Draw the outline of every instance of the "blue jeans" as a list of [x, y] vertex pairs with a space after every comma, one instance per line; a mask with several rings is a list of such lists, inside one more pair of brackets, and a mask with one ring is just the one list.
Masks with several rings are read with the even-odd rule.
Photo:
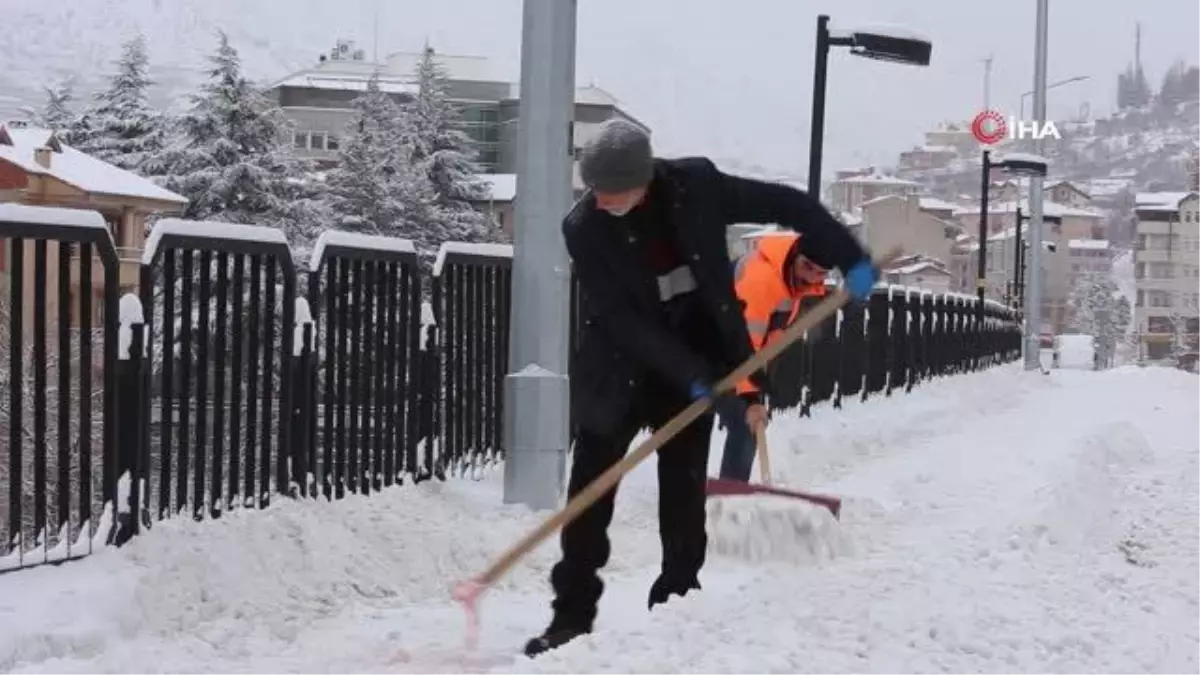
[[749, 482], [756, 453], [756, 445], [754, 437], [749, 427], [744, 420], [733, 420], [721, 419], [727, 433], [720, 471], [720, 478]]

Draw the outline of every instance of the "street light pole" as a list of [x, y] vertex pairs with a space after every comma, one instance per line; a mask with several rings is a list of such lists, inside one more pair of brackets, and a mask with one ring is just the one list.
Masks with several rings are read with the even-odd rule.
[[986, 274], [988, 217], [989, 201], [990, 173], [991, 166], [990, 157], [990, 150], [984, 149], [982, 155], [980, 213], [978, 232], [979, 245], [978, 250], [977, 275], [977, 291], [978, 301], [976, 309], [976, 319], [977, 327], [982, 325], [984, 314], [985, 293], [987, 284]]
[[504, 383], [503, 447], [505, 454], [503, 503], [521, 503], [536, 509], [557, 508], [563, 492], [569, 434], [568, 424], [569, 262], [558, 224], [573, 204], [571, 127], [574, 115], [574, 85], [577, 0], [524, 0], [518, 138], [516, 219], [510, 326], [509, 372]]
[[[1030, 194], [1029, 199], [1031, 212], [1029, 236], [1032, 243], [1029, 252], [1029, 267], [1032, 272], [1028, 287], [1028, 295], [1024, 303], [1026, 320], [1025, 325], [1026, 352], [1025, 371], [1041, 370], [1040, 341], [1042, 318], [1043, 291], [1040, 271], [1042, 267], [1043, 216], [1044, 176], [1033, 176], [1030, 180]], [[1048, 0], [1037, 0], [1033, 114], [1039, 124], [1045, 124], [1046, 104], [1048, 45]], [[1034, 139], [1035, 154], [1041, 155], [1044, 150], [1044, 141], [1040, 137]]]
[[823, 146], [823, 136], [827, 82], [827, 68], [830, 37], [828, 27], [830, 16], [822, 14], [818, 16], [814, 60], [814, 68], [810, 138], [810, 152], [808, 174], [808, 192], [815, 198], [820, 199], [821, 173]]
[[1015, 306], [1020, 307], [1021, 299], [1023, 290], [1022, 261], [1022, 234], [1023, 214], [1018, 202], [1016, 209], [1016, 219], [1014, 243], [1014, 262], [1012, 292], [1013, 302]]
[[[1077, 76], [1058, 81], [1054, 83], [1047, 85], [1047, 90], [1073, 83], [1091, 79], [1087, 74], [1082, 76]], [[1025, 99], [1035, 93], [1031, 90], [1023, 93], [1020, 98], [1020, 118], [1024, 118], [1024, 111]]]
[[821, 172], [827, 79], [828, 52], [832, 46], [848, 46], [853, 54], [867, 58], [923, 66], [927, 66], [930, 62], [931, 42], [906, 32], [860, 30], [856, 31], [838, 31], [835, 36], [829, 29], [829, 15], [818, 15], [814, 60], [808, 190], [814, 198], [820, 198]]

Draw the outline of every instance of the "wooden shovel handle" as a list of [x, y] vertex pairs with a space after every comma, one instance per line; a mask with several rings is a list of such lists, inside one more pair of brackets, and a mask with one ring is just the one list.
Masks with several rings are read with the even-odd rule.
[[[561, 510], [550, 516], [499, 556], [474, 582], [483, 587], [491, 586], [506, 573], [522, 558], [556, 531], [577, 517], [603, 495], [614, 488], [621, 478], [708, 410], [713, 402], [708, 399], [701, 399], [692, 403], [661, 427], [648, 439], [595, 479], [568, 502]], [[809, 331], [834, 314], [851, 298], [844, 287], [839, 287], [822, 301], [803, 314], [776, 339], [767, 344], [715, 385], [713, 395], [721, 395], [734, 390], [737, 384], [765, 366]], [[875, 264], [882, 268], [899, 256], [901, 249], [897, 246], [883, 256], [875, 259]]]
[[764, 485], [771, 485], [772, 482], [768, 449], [766, 428], [765, 424], [756, 428], [755, 433], [756, 453], [759, 461], [760, 473], [760, 479]]

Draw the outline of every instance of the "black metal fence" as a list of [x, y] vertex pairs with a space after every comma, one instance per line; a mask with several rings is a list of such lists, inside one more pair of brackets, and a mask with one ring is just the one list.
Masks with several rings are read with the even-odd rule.
[[[98, 214], [0, 205], [0, 281], [7, 357], [0, 377], [0, 571], [77, 557], [104, 543], [119, 544], [162, 518], [217, 518], [231, 509], [265, 507], [277, 496], [335, 499], [403, 483], [474, 472], [502, 459], [503, 378], [508, 371], [511, 247], [492, 245], [445, 244], [430, 278], [423, 280], [416, 252], [408, 241], [335, 232], [324, 233], [307, 262], [296, 262], [281, 231], [261, 227], [165, 220], [154, 226], [142, 261], [121, 261]], [[877, 292], [866, 307], [848, 307], [780, 359], [771, 370], [773, 405], [809, 410], [816, 402], [909, 389], [922, 380], [1017, 358], [1021, 340], [1013, 313], [989, 303], [984, 326], [975, 326], [973, 299], [893, 289]], [[571, 334], [578, 330], [577, 291], [572, 285]]]

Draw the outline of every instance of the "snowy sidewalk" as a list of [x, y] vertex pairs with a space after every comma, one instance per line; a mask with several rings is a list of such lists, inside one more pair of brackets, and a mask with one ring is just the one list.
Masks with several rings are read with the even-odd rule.
[[[557, 554], [556, 542], [542, 547], [484, 600], [481, 656], [505, 672], [694, 672], [1193, 671], [1197, 670], [1198, 550], [1198, 380], [1194, 375], [1158, 369], [1028, 375], [1012, 367], [927, 383], [907, 395], [848, 403], [843, 411], [816, 409], [811, 419], [776, 419], [771, 432], [776, 478], [846, 496], [842, 529], [853, 547], [833, 560], [803, 566], [751, 565], [712, 556], [701, 577], [705, 590], [648, 614], [644, 598], [659, 564], [653, 466], [643, 466], [620, 487], [613, 553], [596, 633], [533, 662], [512, 655], [549, 620], [547, 573]], [[0, 671], [431, 672], [463, 669], [455, 657], [463, 635], [461, 611], [446, 597], [448, 584], [475, 572], [540, 518], [524, 509], [500, 506], [498, 475], [479, 482], [455, 480], [329, 504], [286, 502], [261, 513], [241, 512], [211, 523], [167, 522], [124, 548], [58, 568], [37, 569], [0, 577]]]

